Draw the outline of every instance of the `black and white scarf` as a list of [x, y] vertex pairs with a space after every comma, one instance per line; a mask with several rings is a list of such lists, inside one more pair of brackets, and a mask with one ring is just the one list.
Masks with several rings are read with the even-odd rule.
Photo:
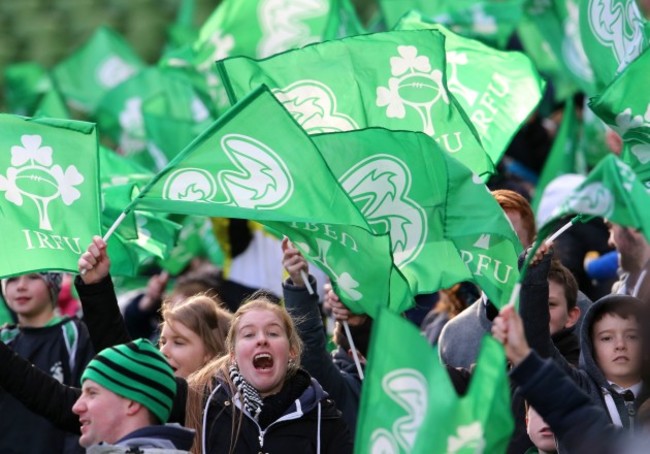
[[247, 412], [257, 421], [262, 410], [263, 403], [262, 398], [256, 388], [249, 384], [240, 373], [237, 364], [233, 363], [229, 369], [230, 377], [233, 383], [236, 387], [238, 391], [244, 407]]

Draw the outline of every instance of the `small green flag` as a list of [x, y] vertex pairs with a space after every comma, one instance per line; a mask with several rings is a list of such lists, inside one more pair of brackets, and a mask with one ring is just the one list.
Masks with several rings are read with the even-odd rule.
[[498, 51], [476, 40], [463, 37], [448, 30], [442, 26], [429, 22], [416, 12], [411, 12], [402, 18], [394, 28], [398, 30], [434, 29], [440, 31], [445, 37], [446, 67], [447, 88], [456, 98], [476, 129], [484, 149], [494, 163], [499, 162], [512, 138], [534, 110], [542, 98], [545, 83], [540, 77], [531, 60], [522, 53]]
[[380, 452], [403, 453], [473, 453], [478, 452], [501, 453], [505, 452], [513, 427], [510, 405], [510, 395], [503, 349], [495, 340], [485, 337], [467, 394], [461, 398], [457, 395], [445, 368], [440, 362], [436, 349], [431, 347], [410, 322], [387, 310], [382, 310], [374, 326], [361, 400], [354, 452], [360, 454]]
[[645, 50], [643, 54], [628, 66], [624, 70], [602, 93], [591, 99], [589, 106], [602, 120], [609, 125], [622, 137], [624, 145], [622, 159], [636, 170], [645, 166], [650, 166], [650, 94], [647, 90], [639, 88], [647, 85], [650, 72], [650, 50]]
[[352, 130], [378, 126], [396, 130], [421, 131], [432, 137], [447, 151], [479, 175], [488, 174], [494, 172], [494, 164], [482, 148], [474, 128], [456, 99], [448, 90], [445, 75], [444, 35], [436, 30], [416, 30], [379, 33], [326, 42], [291, 51], [260, 61], [239, 57], [219, 61], [217, 65], [232, 103], [260, 85], [267, 85], [309, 134]]
[[389, 233], [392, 243], [393, 261], [408, 280], [414, 293], [430, 293], [465, 280], [475, 281], [498, 306], [504, 305], [518, 278], [517, 255], [521, 247], [515, 233], [502, 210], [481, 181], [468, 169], [440, 148], [430, 137], [421, 133], [370, 128], [356, 131], [313, 135], [313, 140], [341, 185], [362, 212], [376, 234]]
[[50, 77], [46, 70], [40, 64], [33, 62], [9, 64], [4, 70], [4, 94], [8, 109], [12, 113], [20, 115], [33, 115], [42, 96], [52, 88], [52, 82]]
[[38, 104], [34, 116], [39, 117], [44, 117], [66, 119], [71, 118], [70, 113], [60, 93], [53, 87], [43, 95]]
[[33, 271], [56, 270], [76, 272], [78, 258], [94, 235], [100, 234], [99, 176], [95, 124], [66, 120], [44, 119], [32, 119], [10, 115], [0, 115], [0, 148], [5, 151], [0, 156], [0, 247], [4, 252], [4, 259], [0, 265], [0, 277]]
[[534, 196], [531, 205], [533, 211], [536, 215], [544, 190], [549, 183], [558, 176], [570, 173], [587, 174], [586, 163], [583, 157], [577, 148], [577, 141], [579, 130], [579, 122], [573, 100], [571, 97], [564, 107], [562, 122], [554, 140], [553, 145], [544, 165], [543, 169], [535, 189]]
[[379, 4], [387, 25], [392, 28], [403, 15], [413, 11], [418, 11], [430, 21], [438, 23], [465, 37], [477, 39], [493, 47], [505, 48], [523, 14], [524, 0], [483, 1], [463, 0], [459, 1], [443, 0], [380, 0]]
[[[133, 204], [139, 209], [176, 213], [228, 217], [257, 220], [273, 220], [303, 222], [329, 222], [357, 225], [368, 228], [366, 221], [339, 187], [317, 149], [306, 134], [266, 88], [261, 87], [219, 119], [184, 150], [144, 188]], [[309, 162], [309, 172], [304, 166]]]
[[611, 153], [601, 161], [589, 174], [587, 178], [552, 214], [551, 219], [544, 224], [538, 236], [543, 239], [554, 226], [557, 220], [569, 215], [581, 214], [606, 218], [614, 223], [640, 230], [650, 242], [650, 212], [647, 208], [650, 197], [644, 186], [630, 166]]
[[86, 43], [54, 68], [52, 74], [58, 88], [70, 106], [75, 108], [85, 113], [93, 113], [102, 97], [110, 90], [134, 75], [145, 67], [144, 63], [127, 42], [118, 34], [109, 27], [100, 27]]
[[636, 58], [647, 48], [650, 38], [646, 30], [646, 21], [641, 13], [635, 0], [585, 0], [580, 3], [579, 17], [580, 17], [579, 29], [585, 51], [593, 68], [596, 85], [596, 93], [601, 91]]

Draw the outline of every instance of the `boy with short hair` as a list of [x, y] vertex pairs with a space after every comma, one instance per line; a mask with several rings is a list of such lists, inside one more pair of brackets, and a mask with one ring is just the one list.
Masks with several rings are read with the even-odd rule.
[[[81, 373], [92, 357], [93, 351], [88, 332], [84, 324], [75, 318], [57, 316], [56, 306], [62, 278], [60, 273], [41, 272], [26, 274], [3, 279], [1, 285], [3, 296], [11, 310], [17, 315], [17, 325], [6, 325], [0, 328], [0, 340], [9, 346], [18, 354], [63, 384], [78, 386]], [[45, 452], [70, 453], [80, 453], [78, 438], [57, 429], [47, 421], [31, 412], [6, 392], [0, 390], [0, 431], [3, 435], [0, 439], [0, 452], [15, 452], [39, 454]]]
[[577, 281], [571, 272], [557, 259], [552, 259], [548, 276], [549, 293], [548, 298], [550, 320], [549, 327], [553, 342], [562, 355], [574, 366], [578, 365], [580, 349], [579, 341], [574, 328], [579, 320], [581, 312], [577, 305], [578, 289]]
[[594, 401], [606, 409], [613, 424], [624, 427], [632, 427], [634, 411], [634, 401], [639, 395], [642, 386], [641, 373], [642, 358], [639, 326], [641, 318], [642, 302], [636, 298], [625, 295], [607, 295], [594, 303], [586, 313], [580, 329], [580, 343], [581, 347], [579, 367], [574, 369], [553, 345], [548, 327], [550, 318], [547, 307], [532, 307], [522, 298], [520, 309], [527, 338], [541, 336], [533, 341], [542, 348], [537, 352], [543, 356], [551, 356]]

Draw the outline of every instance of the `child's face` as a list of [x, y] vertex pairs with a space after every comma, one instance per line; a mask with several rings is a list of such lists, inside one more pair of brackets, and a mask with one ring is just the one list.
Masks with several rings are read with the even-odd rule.
[[567, 307], [567, 302], [563, 286], [559, 283], [553, 280], [549, 280], [549, 307], [550, 317], [549, 326], [551, 335], [555, 334], [565, 328], [569, 320], [569, 313]]
[[10, 308], [18, 315], [19, 321], [36, 318], [45, 313], [53, 310], [50, 291], [46, 283], [41, 276], [35, 273], [31, 273], [14, 277], [8, 278], [6, 286], [6, 301]]
[[614, 314], [605, 314], [602, 319], [596, 322], [593, 327], [593, 343], [595, 360], [606, 379], [622, 387], [628, 387], [640, 381], [642, 356], [638, 322], [635, 317], [622, 318]]
[[549, 426], [535, 410], [530, 406], [527, 413], [527, 432], [531, 441], [540, 450], [546, 452], [556, 452], [556, 444], [555, 437]]

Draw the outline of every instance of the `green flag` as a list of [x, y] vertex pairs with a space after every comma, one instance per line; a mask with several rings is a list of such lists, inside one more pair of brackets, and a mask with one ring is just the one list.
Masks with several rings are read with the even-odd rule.
[[[368, 228], [364, 218], [339, 187], [317, 149], [307, 135], [266, 88], [261, 87], [219, 119], [184, 150], [144, 188], [133, 204], [139, 209], [176, 213], [228, 217], [258, 220], [273, 220], [303, 222], [329, 222], [356, 225]], [[309, 172], [304, 166], [309, 162]]]
[[[117, 144], [120, 152], [147, 168], [153, 170], [161, 170], [170, 160], [164, 149], [173, 155], [179, 151], [172, 152], [169, 145], [163, 145], [164, 139], [159, 126], [153, 126], [153, 119], [149, 129], [156, 134], [152, 138], [148, 137], [143, 110], [143, 106], [149, 106], [151, 115], [166, 121], [165, 126], [172, 129], [167, 134], [178, 133], [180, 138], [173, 143], [182, 142], [184, 146], [192, 137], [187, 136], [198, 132], [193, 128], [188, 134], [187, 125], [196, 123], [204, 125], [204, 121], [210, 118], [207, 101], [200, 90], [196, 89], [187, 78], [167, 68], [152, 67], [142, 71], [108, 92], [97, 107], [97, 121], [100, 129]], [[168, 121], [168, 117], [174, 119], [180, 118], [180, 124], [176, 127]], [[153, 99], [159, 101], [150, 105], [145, 103]]]
[[78, 258], [93, 236], [100, 233], [97, 139], [94, 124], [66, 120], [44, 119], [32, 119], [10, 115], [0, 115], [0, 146], [4, 151], [0, 156], [0, 245], [4, 253], [4, 259], [0, 265], [0, 276], [5, 276], [43, 270], [59, 270], [76, 272]]
[[523, 13], [524, 0], [485, 1], [463, 0], [459, 1], [441, 0], [380, 0], [379, 4], [387, 25], [392, 28], [403, 15], [413, 11], [418, 11], [431, 21], [447, 27], [454, 32], [466, 37], [477, 39], [493, 47], [505, 48]]
[[388, 452], [393, 453], [424, 453], [505, 452], [513, 426], [509, 404], [510, 398], [503, 348], [491, 338], [484, 339], [476, 368], [467, 394], [463, 398], [457, 395], [445, 368], [440, 362], [436, 351], [410, 322], [387, 310], [382, 310], [373, 329], [364, 385], [361, 400], [354, 453]]
[[390, 233], [394, 263], [406, 277], [415, 293], [430, 293], [465, 280], [476, 281], [499, 307], [506, 303], [510, 292], [518, 278], [517, 255], [521, 247], [515, 233], [502, 210], [481, 181], [468, 169], [442, 150], [431, 138], [421, 133], [372, 128], [363, 130], [313, 135], [313, 140], [343, 188], [357, 205], [376, 233]]
[[622, 137], [624, 145], [622, 159], [636, 170], [642, 167], [650, 166], [650, 94], [648, 90], [641, 88], [647, 86], [650, 67], [650, 51], [646, 50], [643, 54], [629, 65], [604, 91], [590, 101], [589, 107]]
[[597, 93], [605, 87], [648, 47], [650, 40], [646, 30], [646, 21], [641, 13], [635, 0], [585, 0], [580, 3], [580, 32], [584, 48], [594, 72]]
[[34, 116], [41, 117], [68, 119], [71, 117], [68, 109], [60, 93], [53, 87], [43, 95], [38, 104]]
[[261, 61], [240, 57], [218, 61], [217, 66], [233, 103], [259, 85], [266, 84], [308, 133], [344, 131], [376, 126], [397, 130], [422, 131], [432, 137], [445, 149], [479, 175], [493, 173], [494, 164], [481, 146], [473, 127], [454, 96], [448, 91], [445, 73], [444, 35], [434, 30], [394, 31], [330, 41], [287, 52]]
[[222, 265], [224, 260], [223, 253], [215, 237], [210, 220], [204, 217], [192, 216], [185, 216], [181, 223], [181, 228], [176, 246], [171, 250], [168, 257], [161, 262], [162, 267], [172, 275], [177, 275], [184, 270], [187, 266], [194, 258], [201, 257], [205, 258], [212, 263], [218, 265]]
[[425, 28], [437, 30], [444, 34], [445, 40], [447, 88], [456, 98], [476, 129], [484, 149], [494, 163], [499, 162], [512, 138], [534, 110], [542, 98], [544, 83], [530, 59], [522, 53], [498, 51], [476, 40], [463, 37], [454, 33], [439, 25], [429, 22], [416, 12], [411, 12], [402, 18], [395, 27], [398, 30], [416, 30]]
[[109, 27], [100, 27], [84, 45], [55, 67], [52, 74], [57, 86], [69, 105], [85, 113], [93, 113], [102, 97], [108, 91], [134, 75], [144, 68], [145, 64], [125, 40]]
[[195, 9], [196, 9], [195, 0], [181, 0], [178, 9], [174, 23], [167, 29], [168, 40], [165, 53], [193, 43], [198, 37], [199, 30], [194, 21]]
[[579, 122], [573, 100], [571, 97], [564, 108], [562, 122], [554, 140], [553, 145], [544, 165], [542, 172], [536, 186], [534, 196], [531, 205], [533, 212], [537, 214], [538, 209], [544, 190], [549, 183], [558, 176], [570, 173], [587, 174], [586, 163], [577, 148], [577, 139], [579, 131]]
[[10, 112], [19, 115], [33, 115], [42, 96], [52, 88], [52, 82], [50, 77], [46, 70], [40, 64], [33, 62], [26, 62], [7, 65], [4, 70], [4, 94], [6, 103]]
[[603, 158], [611, 153], [611, 151], [608, 146], [606, 136], [608, 131], [608, 127], [592, 110], [588, 105], [589, 99], [585, 98], [582, 111], [582, 122], [578, 145], [579, 153], [584, 156], [588, 167], [593, 168]]
[[552, 218], [540, 229], [539, 238], [545, 237], [558, 220], [568, 215], [581, 214], [606, 218], [614, 223], [640, 230], [650, 242], [650, 212], [647, 208], [650, 197], [644, 186], [630, 166], [622, 161], [614, 155], [608, 155], [590, 172], [586, 180], [552, 213]]

